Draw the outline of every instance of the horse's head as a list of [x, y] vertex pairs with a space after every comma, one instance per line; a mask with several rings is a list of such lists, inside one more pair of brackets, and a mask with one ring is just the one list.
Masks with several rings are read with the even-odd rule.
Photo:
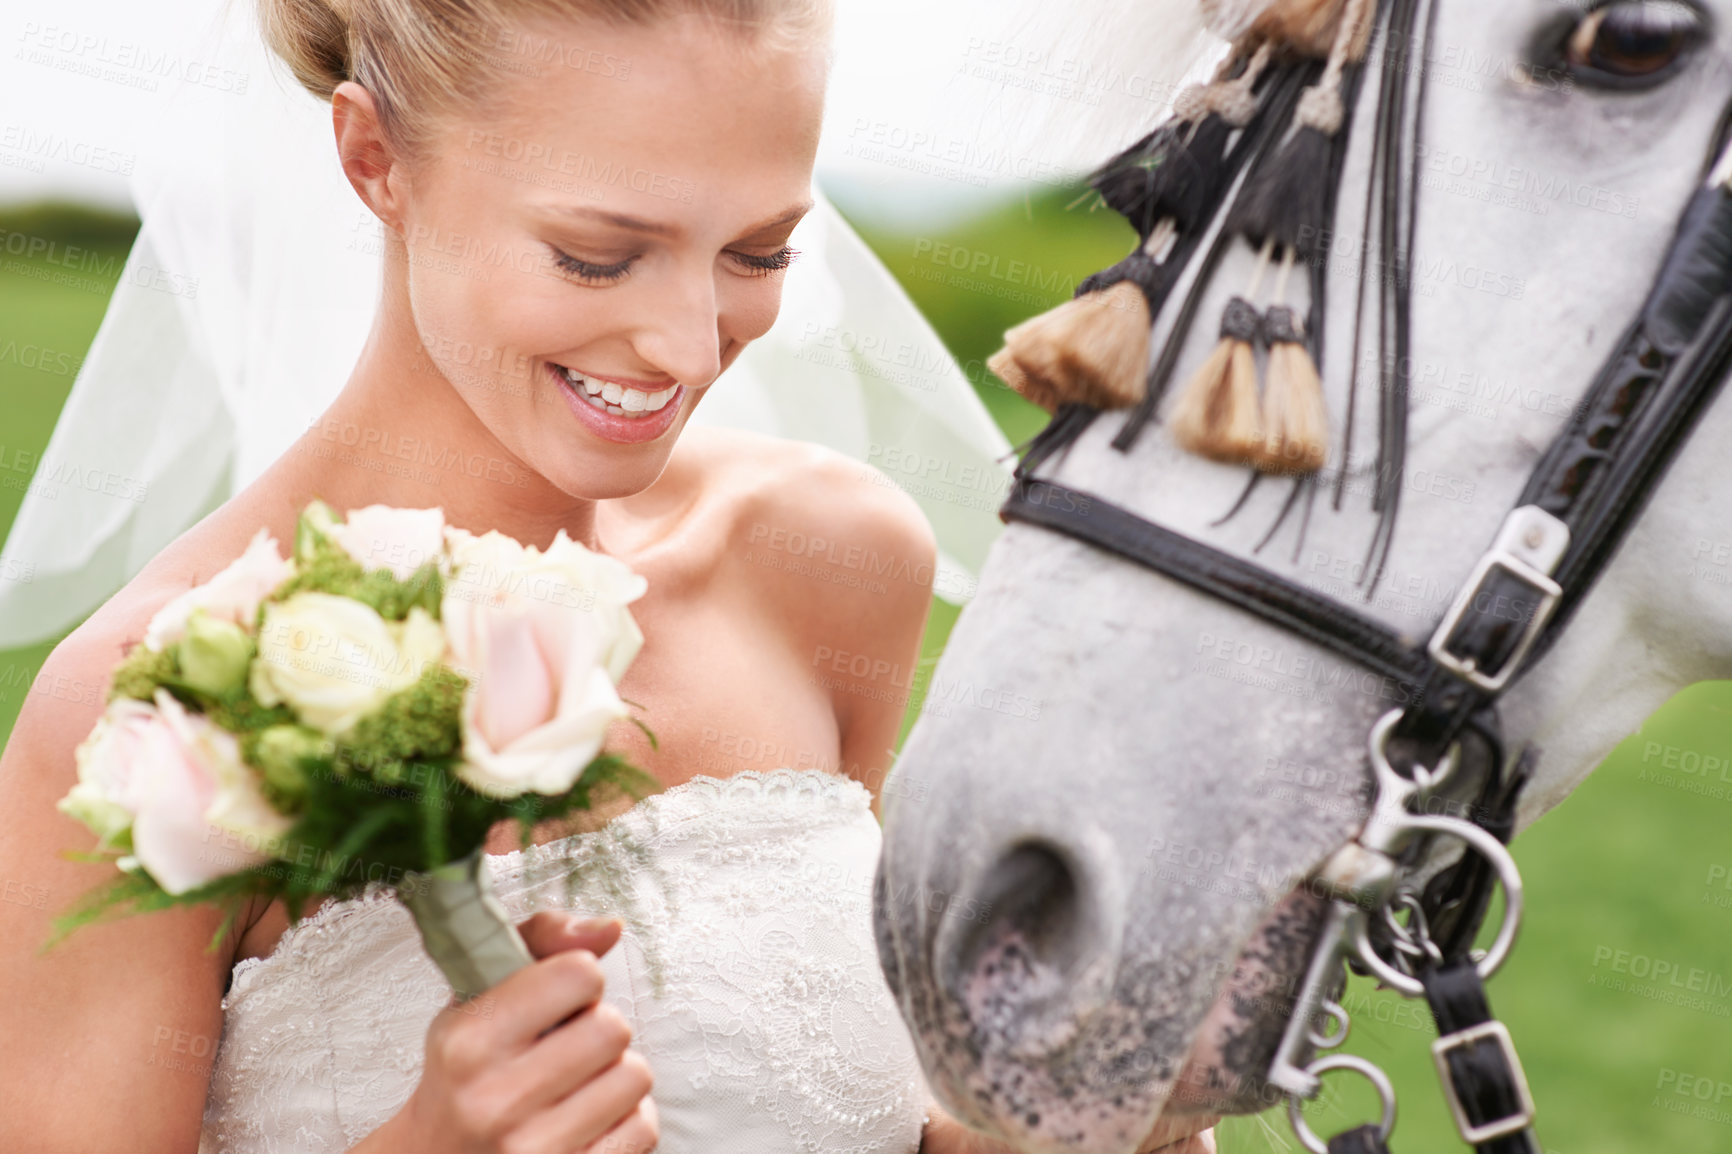
[[[892, 784], [875, 909], [882, 960], [937, 1095], [959, 1117], [1031, 1150], [1130, 1151], [1161, 1114], [1254, 1112], [1273, 1100], [1264, 1080], [1324, 908], [1302, 881], [1359, 829], [1368, 809], [1366, 733], [1413, 691], [1185, 585], [1038, 526], [1012, 523], [995, 546], [974, 599], [957, 624]], [[1374, 43], [1350, 139], [1332, 235], [1321, 248], [1331, 301], [1322, 371], [1336, 445], [1306, 525], [1295, 511], [1253, 560], [1423, 641], [1645, 295], [1722, 127], [1732, 4], [1437, 0], [1415, 165], [1417, 222], [1411, 271], [1411, 420], [1399, 518], [1385, 568], [1365, 592], [1376, 404], [1359, 396], [1354, 453], [1341, 457], [1352, 362], [1376, 372], [1377, 347], [1353, 339], [1360, 283], [1389, 273], [1359, 242], [1372, 169], [1370, 108], [1382, 76]], [[1727, 517], [1705, 518], [1724, 481], [1732, 417], [1725, 402], [1706, 419], [1565, 635], [1502, 700], [1506, 734], [1541, 750], [1519, 824], [1551, 806], [1676, 687], [1724, 671], [1732, 654], [1732, 600], [1690, 571], [1703, 542], [1732, 538]], [[1104, 413], [1042, 474], [1229, 552], [1251, 558], [1287, 500], [1288, 482], [1262, 483], [1230, 521], [1214, 525], [1243, 489], [1244, 472], [1180, 453], [1164, 425], [1149, 425], [1126, 452], [1110, 444], [1126, 417]], [[1178, 382], [1207, 356], [1225, 300], [1245, 286], [1253, 257], [1242, 245], [1216, 271], [1177, 365]], [[1344, 500], [1333, 508], [1330, 481], [1345, 464]]]

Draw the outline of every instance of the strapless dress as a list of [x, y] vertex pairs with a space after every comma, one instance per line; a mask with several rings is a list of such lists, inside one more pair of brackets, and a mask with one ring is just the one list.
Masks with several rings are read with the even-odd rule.
[[[870, 891], [882, 836], [863, 785], [821, 770], [780, 770], [698, 778], [644, 799], [601, 829], [488, 860], [497, 893], [515, 920], [547, 907], [626, 919], [625, 935], [602, 959], [608, 1001], [624, 1013], [653, 1072], [665, 1154], [907, 1154], [918, 1149], [929, 1100], [909, 1036], [879, 969], [871, 930]], [[271, 955], [238, 963], [224, 1002], [223, 1034], [213, 1057], [200, 1154], [335, 1154], [354, 1145], [398, 1111], [419, 1082], [426, 1029], [451, 995], [407, 912], [388, 890], [325, 906], [287, 931]]]

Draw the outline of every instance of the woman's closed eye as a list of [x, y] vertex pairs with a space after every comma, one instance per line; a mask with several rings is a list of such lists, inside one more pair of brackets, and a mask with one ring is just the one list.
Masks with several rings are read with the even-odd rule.
[[[568, 275], [582, 282], [597, 285], [615, 284], [624, 278], [639, 258], [635, 255], [609, 263], [587, 261], [550, 244], [555, 265]], [[800, 253], [790, 246], [786, 245], [769, 254], [756, 254], [729, 249], [726, 253], [748, 276], [765, 276], [787, 269]]]
[[632, 266], [639, 258], [635, 255], [610, 263], [594, 263], [574, 256], [551, 244], [554, 262], [560, 269], [581, 281], [598, 284], [614, 283], [624, 278]]
[[786, 269], [800, 253], [790, 246], [785, 245], [774, 253], [760, 255], [734, 251], [729, 251], [731, 255], [747, 269], [751, 275], [761, 276]]

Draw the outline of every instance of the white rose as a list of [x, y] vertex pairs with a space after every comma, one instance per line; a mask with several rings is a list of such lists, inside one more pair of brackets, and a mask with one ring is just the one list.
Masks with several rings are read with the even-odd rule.
[[248, 685], [255, 697], [268, 707], [287, 702], [307, 724], [334, 736], [345, 732], [392, 695], [414, 684], [428, 663], [442, 660], [446, 643], [440, 624], [419, 607], [411, 609], [404, 622], [387, 622], [369, 606], [350, 598], [317, 592], [303, 592], [267, 605]]
[[367, 569], [389, 569], [398, 580], [405, 580], [424, 563], [442, 560], [445, 526], [442, 508], [404, 509], [381, 505], [374, 505], [348, 511], [345, 523], [324, 525], [324, 531], [342, 548]]
[[644, 593], [648, 583], [619, 560], [593, 552], [560, 533], [545, 554], [495, 532], [476, 537], [456, 529], [448, 534], [456, 572], [446, 588], [441, 611], [455, 665], [471, 677], [463, 708], [464, 758], [457, 774], [478, 791], [496, 796], [564, 793], [600, 751], [609, 725], [627, 712], [614, 686], [641, 646], [643, 637], [626, 605]]
[[561, 528], [547, 551], [541, 555], [537, 573], [563, 576], [572, 591], [591, 591], [587, 608], [597, 619], [602, 648], [601, 661], [616, 684], [641, 648], [643, 636], [627, 606], [647, 592], [647, 580], [618, 559], [593, 551], [571, 540]]
[[203, 584], [180, 594], [168, 602], [153, 616], [146, 629], [144, 644], [153, 651], [160, 651], [184, 637], [191, 612], [201, 609], [214, 619], [226, 621], [250, 630], [259, 603], [293, 573], [291, 563], [281, 556], [276, 542], [265, 529], [259, 529], [240, 557]]

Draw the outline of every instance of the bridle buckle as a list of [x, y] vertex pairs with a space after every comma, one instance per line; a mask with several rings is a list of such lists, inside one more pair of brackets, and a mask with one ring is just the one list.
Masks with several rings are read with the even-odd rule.
[[[1524, 1129], [1532, 1123], [1535, 1109], [1527, 1081], [1507, 1028], [1501, 1021], [1489, 1020], [1438, 1038], [1430, 1047], [1444, 1089], [1446, 1100], [1463, 1141], [1469, 1145], [1476, 1146]], [[1476, 1124], [1469, 1118], [1455, 1084], [1448, 1060], [1449, 1052], [1496, 1041], [1516, 1095], [1518, 1108], [1515, 1113]]]
[[1528, 505], [1515, 508], [1505, 519], [1490, 549], [1480, 558], [1427, 645], [1428, 652], [1439, 666], [1488, 693], [1496, 693], [1511, 679], [1542, 632], [1563, 595], [1560, 585], [1551, 577], [1568, 546], [1571, 532], [1563, 522], [1538, 506]]

